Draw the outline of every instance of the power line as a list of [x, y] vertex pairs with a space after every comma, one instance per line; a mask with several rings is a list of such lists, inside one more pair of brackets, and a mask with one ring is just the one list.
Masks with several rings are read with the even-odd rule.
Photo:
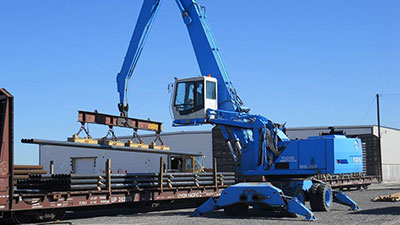
[[375, 101], [376, 97], [377, 96], [374, 96], [370, 105], [364, 117], [363, 118], [362, 122], [361, 123], [363, 124], [368, 114], [371, 109], [371, 108]]
[[378, 94], [381, 96], [400, 96], [400, 93], [387, 93], [385, 94]]

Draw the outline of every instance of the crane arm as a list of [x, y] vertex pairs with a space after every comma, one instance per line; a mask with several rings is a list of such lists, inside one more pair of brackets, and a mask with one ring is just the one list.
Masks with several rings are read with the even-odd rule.
[[[217, 46], [206, 17], [205, 12], [205, 8], [201, 6], [194, 0], [175, 0], [182, 14], [183, 19], [187, 27], [194, 50], [202, 75], [210, 75], [218, 79], [218, 96], [219, 108], [223, 110], [241, 112], [247, 112], [250, 110], [245, 107], [242, 101], [236, 91], [223, 62], [221, 54]], [[144, 2], [124, 60], [121, 70], [117, 76], [117, 83], [120, 101], [118, 106], [122, 116], [127, 116], [128, 106], [127, 102], [128, 82], [133, 73], [150, 30], [153, 23], [162, 0], [144, 0]]]
[[212, 32], [209, 26], [204, 7], [199, 5], [195, 0], [176, 0], [184, 21], [187, 27], [197, 60], [202, 75], [210, 75], [218, 79], [218, 108], [223, 110], [241, 112], [248, 112], [249, 110], [243, 103], [236, 91], [230, 78], [222, 59], [222, 57]]
[[127, 117], [128, 107], [127, 99], [128, 85], [129, 80], [132, 75], [139, 58], [142, 51], [150, 30], [155, 18], [161, 2], [161, 0], [144, 0], [131, 40], [120, 72], [118, 74], [116, 79], [117, 83], [117, 87], [119, 94], [120, 102], [118, 106], [122, 116]]

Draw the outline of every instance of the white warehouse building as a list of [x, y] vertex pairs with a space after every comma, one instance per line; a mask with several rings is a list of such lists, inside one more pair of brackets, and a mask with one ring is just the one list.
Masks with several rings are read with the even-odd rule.
[[[168, 158], [166, 155], [119, 151], [113, 150], [101, 150], [82, 148], [65, 147], [45, 145], [40, 145], [39, 150], [39, 163], [48, 171], [50, 171], [50, 162], [54, 162], [54, 173], [61, 173], [94, 174], [101, 174], [105, 169], [105, 164], [107, 159], [111, 159], [111, 170], [116, 171], [134, 173], [151, 172], [155, 172], [159, 171], [160, 157], [164, 157], [164, 162], [168, 162]], [[197, 131], [193, 132], [182, 132], [162, 133], [161, 138], [165, 145], [170, 147], [171, 151], [179, 152], [202, 153], [205, 157], [204, 163], [206, 168], [211, 168], [212, 148], [211, 135], [211, 131]], [[149, 144], [155, 139], [155, 135], [142, 135], [140, 137], [145, 144]], [[120, 137], [120, 141], [127, 141], [129, 137]]]
[[[54, 173], [63, 173], [98, 174], [103, 173], [106, 160], [111, 158], [112, 164], [112, 170], [116, 171], [139, 172], [157, 172], [159, 169], [160, 157], [164, 157], [165, 162], [168, 162], [168, 157], [164, 155], [140, 153], [124, 152], [109, 150], [102, 150], [65, 147], [42, 145], [39, 148], [39, 157], [40, 163], [48, 172], [51, 160], [54, 164]], [[381, 127], [381, 151], [379, 147], [378, 131], [377, 126], [372, 125], [368, 126], [335, 126], [335, 131], [344, 131], [347, 136], [352, 136], [361, 138], [364, 145], [364, 171], [367, 175], [378, 176], [384, 181], [400, 181], [400, 130], [395, 128]], [[206, 168], [212, 168], [212, 159], [213, 155], [212, 146], [212, 130], [205, 131], [191, 131], [162, 133], [161, 136], [166, 145], [171, 147], [171, 151], [182, 152], [202, 153], [205, 157], [204, 162]], [[330, 127], [300, 127], [298, 128], [287, 128], [287, 135], [292, 139], [302, 139], [312, 136], [316, 136], [330, 131]], [[149, 143], [155, 139], [154, 135], [143, 135], [141, 137], [145, 143]], [[125, 137], [120, 140], [128, 140]]]

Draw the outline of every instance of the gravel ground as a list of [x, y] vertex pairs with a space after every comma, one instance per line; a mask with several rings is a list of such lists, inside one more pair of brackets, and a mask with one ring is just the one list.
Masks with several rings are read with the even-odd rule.
[[[193, 208], [188, 208], [184, 209], [177, 209], [158, 211], [144, 212], [140, 212], [130, 209], [109, 209], [103, 210], [68, 213], [64, 221], [74, 224], [135, 224], [139, 225], [152, 224], [166, 224], [170, 225], [177, 224], [205, 225], [224, 224], [246, 224], [250, 225], [255, 224], [307, 224], [311, 222], [305, 221], [300, 217], [295, 218], [283, 217], [279, 217], [272, 215], [263, 215], [251, 213], [248, 217], [230, 217], [226, 216], [223, 210], [212, 212], [203, 217], [192, 217]], [[368, 190], [354, 191], [346, 192], [350, 197], [356, 201], [362, 210], [354, 212], [348, 210], [348, 207], [336, 204], [333, 205], [330, 212], [315, 212], [317, 220], [310, 223], [315, 224], [380, 224], [391, 225], [400, 224], [400, 202], [372, 202], [371, 198], [381, 195], [392, 194], [390, 193], [400, 192], [400, 183], [395, 184], [387, 184], [371, 185]]]
[[[400, 192], [400, 183], [385, 183], [387, 184], [371, 185], [368, 190], [354, 191], [346, 192], [359, 206], [363, 210], [357, 211], [349, 211], [347, 206], [333, 204], [330, 212], [314, 212], [317, 220], [312, 222], [306, 221], [301, 217], [294, 218], [278, 216], [275, 214], [267, 213], [269, 215], [252, 213], [246, 217], [229, 217], [221, 210], [209, 213], [202, 217], [191, 217], [194, 208], [184, 207], [180, 204], [178, 209], [176, 203], [172, 205], [163, 205], [152, 211], [145, 207], [128, 208], [106, 207], [94, 210], [90, 210], [68, 211], [64, 221], [55, 224], [77, 225], [82, 224], [124, 224], [147, 225], [172, 225], [176, 224], [205, 225], [215, 225], [224, 224], [228, 225], [239, 224], [251, 225], [258, 224], [324, 224], [340, 225], [347, 224], [400, 225], [400, 202], [372, 202], [371, 199], [377, 196], [390, 194]], [[1, 225], [9, 225], [13, 223], [9, 219], [0, 221]]]

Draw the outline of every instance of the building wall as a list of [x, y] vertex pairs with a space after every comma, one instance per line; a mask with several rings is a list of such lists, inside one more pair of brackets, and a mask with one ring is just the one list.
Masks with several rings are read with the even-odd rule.
[[[110, 158], [112, 162], [112, 170], [116, 171], [118, 170], [131, 172], [157, 172], [159, 169], [159, 160], [162, 155], [141, 153], [122, 152], [110, 150], [101, 150], [78, 148], [64, 147], [43, 145], [39, 147], [40, 160], [40, 164], [44, 166], [45, 170], [49, 171], [50, 160], [54, 162], [55, 173], [71, 173], [71, 164], [72, 158], [87, 158], [96, 157], [94, 172], [96, 174], [102, 173], [105, 168], [105, 163], [108, 158]], [[177, 133], [168, 133], [161, 136], [166, 145], [171, 147], [171, 151], [201, 153], [205, 155], [204, 163], [206, 168], [212, 168], [212, 154], [211, 150], [212, 146], [211, 137], [211, 132], [181, 132]], [[142, 136], [144, 143], [150, 143], [154, 140], [154, 136]], [[163, 155], [165, 163], [168, 157], [164, 156]]]
[[392, 164], [386, 164], [382, 163], [382, 173], [383, 181], [387, 182], [400, 181], [400, 165], [398, 164], [390, 165]]
[[[382, 176], [384, 181], [400, 181], [400, 130], [383, 127], [381, 127], [381, 144], [382, 166]], [[374, 126], [373, 131], [374, 135], [378, 136], [378, 130], [377, 126]]]
[[[44, 146], [40, 146], [40, 162], [48, 171], [50, 159], [55, 162], [55, 173], [69, 173], [71, 168], [70, 162], [72, 157], [96, 157], [96, 169], [99, 173], [103, 171], [106, 158], [112, 158], [112, 170], [127, 170], [130, 172], [153, 172], [158, 171], [160, 155], [137, 153], [115, 152], [110, 151], [86, 149], [75, 149], [66, 147]], [[167, 145], [171, 147], [171, 151], [201, 153], [205, 155], [205, 166], [212, 169], [212, 138], [211, 131], [195, 131], [193, 132], [185, 132], [167, 133], [162, 135], [162, 139]], [[381, 129], [382, 139], [382, 173], [384, 181], [400, 181], [400, 130], [382, 127]], [[312, 136], [316, 136], [323, 132], [330, 132], [326, 127], [305, 127], [303, 128], [287, 128], [287, 134], [292, 139], [298, 138], [303, 139]], [[356, 127], [337, 127], [337, 130], [344, 130], [347, 135], [373, 134], [377, 136], [377, 126], [358, 126]], [[154, 139], [154, 135], [147, 135], [142, 137], [145, 143], [149, 143]]]

